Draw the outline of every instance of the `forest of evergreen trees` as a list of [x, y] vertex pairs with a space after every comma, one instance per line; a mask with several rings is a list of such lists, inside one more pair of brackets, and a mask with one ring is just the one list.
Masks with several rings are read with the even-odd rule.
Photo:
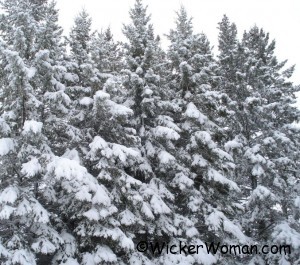
[[[225, 15], [218, 25], [218, 56], [213, 55], [210, 43], [205, 34], [194, 32], [192, 21], [183, 7], [176, 12], [176, 23], [167, 35], [169, 46], [166, 50], [162, 49], [146, 7], [141, 0], [137, 0], [130, 10], [131, 23], [123, 26], [123, 32], [127, 39], [125, 43], [116, 42], [108, 29], [92, 33], [90, 16], [84, 10], [79, 13], [68, 36], [64, 38], [62, 29], [58, 24], [58, 13], [55, 2], [44, 0], [2, 0], [0, 6], [2, 12], [0, 16], [0, 263], [20, 265], [51, 264], [79, 265], [118, 264], [142, 265], [201, 264], [293, 265], [300, 264], [300, 166], [300, 110], [295, 107], [295, 94], [300, 88], [289, 81], [295, 67], [286, 67], [286, 61], [280, 62], [275, 55], [275, 43], [263, 29], [255, 26], [238, 38], [236, 25]], [[136, 245], [141, 241], [174, 244], [184, 243], [196, 245], [213, 242], [228, 245], [291, 245], [291, 254], [282, 253], [259, 255], [208, 254], [204, 249], [196, 255], [138, 252]]]

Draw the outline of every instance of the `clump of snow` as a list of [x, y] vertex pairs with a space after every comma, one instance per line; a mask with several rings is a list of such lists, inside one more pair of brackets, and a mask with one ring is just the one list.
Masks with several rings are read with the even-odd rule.
[[100, 205], [101, 204], [107, 206], [111, 205], [111, 201], [108, 195], [107, 194], [108, 192], [103, 185], [98, 185], [97, 188], [96, 192], [92, 199], [92, 203]]
[[123, 105], [119, 104], [116, 103], [110, 100], [108, 100], [107, 103], [109, 105], [110, 109], [110, 113], [114, 116], [129, 116], [133, 114], [133, 110]]
[[89, 97], [83, 97], [79, 102], [81, 105], [88, 106], [92, 104], [93, 104], [93, 99]]
[[87, 186], [83, 185], [77, 193], [76, 191], [75, 197], [80, 201], [84, 201], [91, 202], [92, 198], [92, 194], [90, 193], [89, 192], [89, 188]]
[[63, 157], [67, 158], [71, 160], [77, 161], [80, 165], [81, 160], [78, 152], [76, 149], [69, 150], [69, 148], [63, 155]]
[[17, 200], [18, 196], [19, 193], [17, 188], [13, 187], [8, 187], [2, 191], [0, 195], [0, 203], [10, 203], [12, 204]]
[[110, 99], [110, 95], [107, 93], [101, 90], [97, 91], [94, 97], [94, 99], [99, 99], [103, 100]]
[[31, 245], [31, 246], [34, 251], [38, 253], [47, 254], [51, 254], [55, 252], [56, 251], [56, 247], [47, 239], [45, 238], [41, 238]]
[[[88, 173], [86, 168], [80, 165], [77, 161], [73, 160], [64, 157], [60, 157], [53, 160], [47, 167], [48, 174], [54, 175], [58, 180], [62, 180], [62, 184], [64, 189], [69, 193], [71, 192], [75, 193], [75, 199], [82, 201], [87, 201], [92, 202], [93, 205], [110, 206], [111, 202], [108, 192], [103, 185], [99, 185], [97, 181], [93, 176]], [[97, 220], [103, 215], [94, 208], [91, 210], [86, 212], [85, 216], [92, 219]], [[105, 213], [103, 212], [106, 216], [109, 212]], [[111, 207], [111, 211], [114, 209]]]
[[217, 171], [211, 168], [209, 168], [208, 173], [208, 179], [211, 180], [218, 182], [222, 184], [228, 185], [230, 189], [238, 191], [240, 190], [236, 183], [232, 181], [225, 177]]
[[150, 203], [154, 213], [157, 214], [167, 214], [171, 213], [171, 209], [161, 200], [161, 198], [154, 194], [151, 199]]
[[36, 265], [36, 261], [35, 257], [33, 253], [27, 250], [23, 249], [19, 249], [14, 251], [11, 261], [11, 264], [15, 264], [30, 265]]
[[203, 155], [198, 154], [194, 154], [193, 156], [193, 160], [191, 165], [193, 166], [198, 165], [200, 167], [206, 167], [208, 165], [208, 161], [201, 156]]
[[175, 157], [170, 154], [169, 153], [165, 151], [161, 151], [158, 155], [159, 160], [161, 164], [167, 164], [172, 162], [175, 161]]
[[69, 105], [71, 102], [71, 100], [69, 96], [62, 90], [58, 91], [52, 92], [46, 92], [44, 95], [46, 99], [50, 101], [61, 102], [66, 103], [64, 104]]
[[270, 144], [274, 144], [275, 142], [275, 141], [272, 137], [268, 137], [264, 139], [263, 142], [265, 145]]
[[126, 209], [126, 210], [123, 211], [120, 215], [120, 220], [121, 224], [127, 225], [128, 226], [132, 225], [136, 223], [137, 219], [134, 214], [130, 211]]
[[276, 201], [276, 197], [270, 190], [263, 186], [259, 185], [258, 185], [254, 191], [252, 193], [250, 198], [248, 202], [248, 204], [254, 203], [258, 200], [259, 201], [265, 201], [269, 200]]
[[100, 219], [100, 217], [99, 213], [96, 208], [93, 208], [89, 210], [86, 212], [82, 214], [90, 220], [97, 221], [101, 220]]
[[121, 239], [120, 246], [124, 249], [130, 250], [134, 249], [134, 245], [133, 241], [129, 238], [125, 236], [124, 235]]
[[189, 228], [186, 232], [186, 235], [190, 238], [192, 238], [198, 235], [199, 235], [199, 234], [198, 230], [194, 227]]
[[111, 150], [112, 148], [113, 154], [114, 156], [118, 157], [121, 161], [125, 163], [129, 156], [130, 157], [137, 157], [139, 156], [139, 152], [131, 148], [128, 148], [122, 145], [117, 144], [113, 144]]
[[240, 148], [242, 147], [242, 144], [236, 141], [237, 140], [232, 140], [227, 142], [226, 142], [224, 146], [226, 151], [228, 152], [228, 151]]
[[25, 121], [23, 128], [23, 132], [29, 133], [30, 132], [36, 133], [40, 133], [42, 129], [43, 125], [43, 123], [42, 122], [38, 122], [33, 120], [29, 120]]
[[27, 76], [29, 80], [34, 77], [36, 72], [36, 68], [34, 67], [29, 67], [31, 68], [27, 69]]
[[9, 126], [4, 119], [0, 117], [0, 131], [1, 133], [6, 135], [6, 134], [10, 132], [11, 130]]
[[154, 132], [155, 137], [161, 137], [165, 138], [169, 140], [178, 140], [180, 137], [180, 135], [174, 130], [173, 129], [162, 126], [157, 126], [157, 127], [153, 129], [153, 134]]
[[171, 116], [163, 115], [159, 115], [157, 119], [159, 124], [160, 125], [164, 126], [168, 128], [170, 128], [176, 131], [177, 132], [181, 132], [181, 130], [178, 125], [175, 124], [173, 118], [169, 117]]
[[11, 206], [7, 205], [4, 205], [1, 210], [0, 215], [0, 219], [9, 219], [13, 212], [14, 212], [15, 208]]
[[187, 108], [185, 112], [185, 114], [187, 117], [196, 119], [202, 124], [203, 124], [207, 121], [207, 117], [201, 113], [193, 103], [189, 103], [187, 106]]
[[255, 164], [252, 170], [252, 175], [255, 176], [262, 176], [264, 173], [264, 171], [260, 164]]
[[3, 156], [7, 154], [11, 151], [13, 151], [15, 146], [14, 141], [10, 138], [1, 138], [0, 141], [0, 156]]
[[108, 148], [108, 144], [102, 137], [98, 136], [96, 136], [93, 140], [93, 142], [89, 144], [90, 149], [91, 147], [91, 152], [95, 153], [98, 150], [100, 150]]
[[15, 215], [20, 216], [26, 215], [27, 214], [31, 212], [32, 210], [32, 208], [29, 201], [27, 199], [23, 199], [19, 204], [16, 210]]
[[126, 164], [130, 164], [132, 159], [130, 158], [139, 159], [140, 155], [141, 154], [137, 151], [131, 148], [118, 144], [111, 143], [107, 142], [102, 138], [100, 136], [96, 136], [93, 141], [89, 146], [91, 149], [88, 155], [92, 158], [96, 158], [97, 156], [97, 151], [100, 151], [101, 155], [108, 159], [119, 159], [124, 165]]
[[25, 175], [27, 177], [32, 177], [38, 174], [42, 169], [42, 168], [37, 158], [33, 158], [28, 162], [23, 164], [22, 166], [21, 173]]
[[234, 161], [233, 160], [232, 156], [231, 156], [226, 152], [219, 148], [214, 148], [213, 151], [214, 153], [218, 154], [219, 158], [223, 159], [225, 158], [230, 161]]
[[62, 158], [57, 158], [52, 161], [52, 162], [48, 164], [47, 169], [49, 172], [53, 171], [57, 179], [66, 179], [71, 180], [75, 178], [76, 179], [80, 181], [82, 181], [87, 174], [88, 174], [86, 168], [79, 165], [77, 161], [71, 160], [67, 158], [61, 157]]
[[117, 257], [113, 252], [108, 246], [98, 246], [95, 254], [94, 259], [95, 264], [112, 263], [118, 262], [117, 261]]
[[172, 185], [177, 186], [182, 190], [192, 187], [192, 186], [194, 183], [195, 182], [183, 173], [181, 172], [179, 173], [177, 173], [172, 181]]
[[198, 140], [199, 140], [204, 144], [208, 146], [210, 148], [216, 148], [216, 144], [213, 142], [209, 133], [205, 131], [198, 131], [193, 135], [195, 136], [191, 139], [193, 140], [193, 138], [197, 139]]
[[151, 96], [153, 94], [153, 90], [149, 89], [151, 88], [146, 88], [144, 91], [143, 95], [147, 96]]
[[250, 159], [251, 163], [259, 163], [264, 164], [266, 163], [266, 159], [261, 155], [258, 152], [260, 151], [260, 147], [262, 147], [258, 144], [254, 146], [253, 147], [248, 149], [245, 153], [245, 157], [249, 159]]
[[205, 222], [209, 227], [212, 230], [218, 230], [223, 222], [223, 219], [225, 219], [225, 215], [221, 212], [215, 209], [205, 218]]
[[129, 189], [133, 188], [132, 187], [132, 186], [137, 187], [135, 186], [139, 186], [143, 183], [142, 182], [134, 178], [127, 174], [122, 174], [122, 177], [121, 175], [120, 180], [124, 182], [123, 187], [125, 187]]
[[68, 81], [76, 83], [77, 81], [78, 83], [78, 76], [76, 74], [68, 73], [64, 73], [64, 79]]
[[274, 138], [277, 140], [279, 140], [283, 142], [284, 143], [288, 143], [292, 141], [288, 138], [288, 136], [287, 138], [285, 134], [277, 131], [275, 131], [274, 134]]
[[249, 105], [258, 104], [260, 101], [261, 100], [256, 97], [247, 97], [245, 101], [246, 104]]
[[226, 218], [223, 222], [223, 226], [225, 231], [232, 234], [234, 236], [241, 242], [239, 243], [244, 243], [244, 245], [247, 241], [247, 237], [243, 234], [242, 230], [238, 226], [228, 219]]
[[143, 69], [141, 67], [137, 67], [136, 72], [136, 74], [141, 75], [139, 74], [143, 74]]
[[145, 216], [151, 220], [154, 220], [155, 218], [153, 213], [152, 212], [150, 205], [147, 203], [143, 202], [141, 209], [141, 210], [145, 215]]
[[185, 61], [183, 62], [181, 62], [179, 66], [180, 70], [183, 72], [189, 72], [193, 70], [193, 68]]

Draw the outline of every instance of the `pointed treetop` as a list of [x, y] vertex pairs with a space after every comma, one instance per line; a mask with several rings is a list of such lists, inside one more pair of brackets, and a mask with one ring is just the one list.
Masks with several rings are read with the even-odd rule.
[[89, 52], [91, 37], [91, 28], [92, 20], [91, 18], [85, 9], [83, 9], [75, 18], [73, 27], [71, 29], [69, 42], [70, 42], [71, 51], [74, 57], [76, 57], [79, 63], [83, 63], [85, 60]]
[[147, 6], [143, 6], [142, 0], [136, 0], [136, 1], [133, 8], [130, 9], [129, 13], [131, 18], [134, 25], [134, 26], [138, 27], [140, 25], [147, 25], [150, 20], [151, 16], [149, 15], [147, 15]]
[[187, 11], [183, 5], [181, 5], [180, 10], [175, 13], [177, 14], [176, 27], [177, 31], [181, 34], [183, 38], [186, 38], [188, 36], [192, 35], [193, 33], [192, 17], [188, 17]]
[[132, 23], [123, 26], [123, 34], [127, 37], [128, 41], [125, 45], [127, 54], [128, 62], [132, 71], [136, 70], [138, 66], [145, 70], [149, 68], [154, 57], [155, 50], [157, 45], [152, 24], [150, 24], [150, 15], [147, 15], [147, 7], [148, 6], [144, 7], [141, 0], [136, 0], [134, 7], [129, 11]]
[[269, 59], [273, 58], [274, 56], [275, 49], [276, 43], [273, 39], [270, 43], [269, 33], [267, 33], [261, 28], [260, 28], [256, 25], [254, 25], [248, 32], [246, 31], [244, 32], [242, 40], [242, 44], [247, 48], [253, 52], [254, 52], [255, 56], [257, 59], [261, 59], [265, 62]]
[[111, 31], [110, 26], [105, 30], [104, 35], [105, 37], [103, 38], [107, 41], [111, 41], [113, 39], [113, 35]]
[[176, 13], [177, 16], [175, 21], [176, 27], [175, 29], [171, 29], [169, 35], [167, 35], [168, 39], [172, 42], [174, 43], [183, 41], [187, 39], [193, 35], [193, 31], [192, 18], [190, 17], [188, 17], [186, 10], [182, 5], [181, 8]]
[[228, 17], [224, 14], [221, 22], [218, 23], [219, 34], [218, 38], [219, 42], [219, 48], [220, 52], [226, 53], [227, 52], [232, 51], [237, 44], [237, 29], [235, 23], [231, 23]]

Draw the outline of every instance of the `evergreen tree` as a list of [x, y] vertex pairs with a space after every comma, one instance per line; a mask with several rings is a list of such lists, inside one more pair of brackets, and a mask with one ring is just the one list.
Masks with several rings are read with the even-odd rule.
[[56, 223], [51, 212], [49, 212], [48, 202], [45, 196], [45, 187], [49, 179], [45, 177], [47, 164], [51, 161], [53, 154], [50, 148], [51, 144], [46, 135], [45, 126], [41, 111], [45, 107], [42, 95], [45, 91], [34, 80], [37, 71], [36, 62], [38, 61], [41, 47], [37, 46], [45, 17], [45, 11], [48, 7], [47, 3], [37, 3], [29, 1], [6, 1], [2, 3], [2, 7], [5, 11], [1, 18], [1, 34], [3, 38], [0, 51], [2, 65], [4, 72], [1, 78], [1, 92], [3, 99], [1, 106], [1, 191], [0, 199], [1, 203], [1, 242], [4, 253], [1, 261], [6, 264], [34, 264], [45, 261], [49, 263], [49, 259], [59, 248], [63, 241], [56, 228]]
[[[295, 200], [293, 190], [299, 176], [297, 172], [297, 165], [293, 160], [295, 152], [299, 147], [293, 136], [297, 131], [291, 130], [291, 123], [299, 121], [300, 111], [291, 105], [295, 102], [295, 92], [299, 91], [299, 87], [295, 87], [287, 79], [292, 75], [294, 66], [282, 72], [285, 62], [279, 63], [274, 54], [275, 41], [269, 42], [269, 34], [255, 26], [244, 34], [242, 42], [246, 55], [245, 70], [248, 90], [250, 95], [245, 100], [245, 107], [251, 118], [250, 125], [250, 136], [248, 140], [250, 147], [245, 154], [251, 166], [251, 177], [254, 181], [254, 190], [250, 197], [249, 206], [251, 213], [250, 225], [252, 232], [262, 240], [283, 244], [288, 242], [291, 234], [299, 238], [299, 223], [293, 218], [294, 206], [290, 202]], [[283, 263], [286, 259], [292, 263], [299, 258], [299, 254], [286, 257], [279, 255], [269, 255], [265, 258], [270, 262], [279, 262]], [[286, 234], [279, 240], [275, 237], [280, 233]], [[256, 211], [264, 206], [263, 211]], [[292, 244], [296, 250], [299, 246]], [[269, 198], [267, 203], [265, 197]]]
[[[199, 238], [204, 241], [233, 242], [247, 242], [247, 238], [244, 234], [234, 218], [241, 207], [236, 199], [239, 189], [236, 183], [230, 180], [235, 165], [231, 156], [222, 149], [220, 145], [226, 137], [226, 129], [222, 127], [224, 121], [231, 113], [226, 108], [225, 102], [229, 99], [226, 94], [219, 92], [221, 82], [220, 73], [216, 62], [214, 61], [209, 42], [204, 34], [194, 34], [191, 21], [188, 17], [183, 6], [177, 14], [176, 29], [171, 31], [168, 37], [171, 42], [168, 53], [171, 63], [173, 78], [171, 85], [177, 93], [179, 104], [182, 109], [182, 115], [177, 119], [181, 130], [181, 140], [177, 150], [180, 155], [178, 159], [182, 161], [189, 170], [190, 177], [193, 181], [193, 188], [197, 191], [196, 204], [191, 204], [191, 211], [196, 221], [196, 225], [199, 229]], [[222, 262], [230, 263], [232, 257], [224, 256]]]
[[72, 58], [73, 58], [75, 62], [77, 62], [79, 66], [83, 64], [88, 60], [89, 56], [90, 49], [91, 35], [91, 25], [92, 21], [87, 12], [83, 9], [76, 17], [74, 22], [74, 26], [72, 28], [70, 33], [70, 37], [69, 41], [70, 45]]
[[[141, 174], [137, 176], [142, 182], [146, 183], [150, 190], [155, 191], [151, 196], [151, 223], [147, 223], [145, 234], [137, 236], [137, 239], [144, 238], [148, 241], [164, 241], [173, 244], [179, 244], [180, 240], [187, 242], [192, 238], [196, 238], [197, 232], [194, 226], [194, 220], [189, 220], [188, 215], [182, 215], [181, 206], [189, 201], [180, 188], [187, 193], [191, 185], [191, 181], [187, 175], [185, 167], [179, 164], [176, 159], [177, 151], [175, 144], [179, 137], [180, 128], [174, 123], [174, 113], [180, 111], [176, 103], [171, 101], [171, 91], [167, 89], [167, 84], [164, 76], [167, 62], [164, 54], [159, 46], [159, 38], [155, 38], [153, 29], [146, 9], [141, 1], [137, 0], [130, 12], [132, 24], [124, 26], [124, 33], [129, 42], [125, 45], [125, 55], [127, 68], [122, 72], [126, 75], [124, 85], [128, 92], [127, 104], [131, 106], [134, 112], [134, 121], [133, 125], [141, 139], [141, 150], [143, 158], [148, 164], [150, 170], [140, 169]], [[190, 259], [184, 255], [162, 255], [157, 262], [166, 263], [186, 262]], [[177, 207], [175, 202], [182, 199], [182, 204]], [[153, 259], [153, 254], [148, 253], [149, 257]]]
[[65, 60], [65, 64], [68, 74], [68, 78], [66, 91], [71, 100], [72, 111], [70, 113], [70, 123], [79, 131], [74, 130], [74, 141], [70, 149], [74, 147], [78, 148], [83, 140], [87, 126], [86, 122], [87, 112], [86, 105], [89, 105], [94, 94], [100, 87], [100, 80], [98, 79], [96, 69], [92, 63], [90, 51], [92, 35], [91, 30], [91, 25], [92, 21], [88, 14], [84, 9], [76, 17], [68, 39], [68, 43], [70, 47], [70, 56]]
[[[297, 130], [291, 123], [299, 120], [299, 110], [292, 106], [295, 101], [295, 92], [300, 89], [287, 80], [293, 73], [293, 67], [286, 70], [282, 70], [286, 62], [279, 63], [274, 54], [275, 42], [269, 42], [269, 35], [262, 30], [255, 26], [244, 34], [242, 42], [237, 43], [235, 35], [229, 30], [235, 27], [224, 17], [220, 25], [219, 45], [220, 49], [220, 63], [223, 69], [223, 73], [233, 73], [224, 75], [225, 84], [224, 88], [230, 96], [234, 98], [235, 102], [232, 106], [232, 110], [236, 113], [232, 133], [233, 140], [227, 143], [228, 147], [240, 148], [240, 152], [236, 152], [235, 161], [238, 165], [237, 181], [251, 188], [250, 196], [247, 200], [247, 218], [245, 222], [247, 234], [262, 244], [275, 241], [279, 244], [288, 244], [288, 238], [293, 234], [295, 238], [299, 237], [299, 227], [295, 218], [295, 210], [294, 206], [295, 196], [294, 185], [299, 177], [297, 169], [297, 164], [292, 160], [298, 149]], [[266, 261], [273, 263], [295, 262], [299, 257], [292, 255], [285, 257], [278, 255], [266, 255]], [[280, 241], [274, 237], [279, 234], [283, 235]], [[251, 261], [257, 260], [264, 264], [265, 261], [255, 258]], [[297, 250], [298, 245], [292, 244]], [[231, 56], [227, 55], [231, 49]], [[249, 176], [245, 180], [242, 176]]]
[[[92, 96], [95, 91], [97, 91], [97, 88], [95, 88], [97, 80], [95, 74], [95, 70], [90, 57], [91, 40], [92, 38], [91, 27], [92, 21], [88, 14], [84, 9], [75, 18], [73, 27], [72, 27], [68, 41], [70, 48], [70, 61], [67, 65], [67, 68], [72, 75], [72, 78], [70, 78], [70, 83], [68, 87], [68, 93], [73, 101], [78, 105], [73, 107], [76, 109], [80, 109], [79, 105], [79, 101], [86, 96], [88, 97]], [[82, 121], [83, 117], [80, 112], [76, 114], [79, 121]]]

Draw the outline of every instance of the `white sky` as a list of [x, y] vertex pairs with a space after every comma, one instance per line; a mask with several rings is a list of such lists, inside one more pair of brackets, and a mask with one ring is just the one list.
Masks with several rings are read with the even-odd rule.
[[[217, 24], [222, 18], [223, 14], [227, 14], [230, 20], [237, 24], [238, 32], [241, 38], [243, 31], [248, 29], [255, 24], [270, 33], [270, 38], [276, 40], [276, 54], [280, 61], [288, 58], [288, 65], [296, 64], [296, 70], [291, 80], [296, 84], [300, 84], [300, 19], [300, 0], [143, 0], [144, 4], [148, 5], [148, 13], [152, 13], [151, 21], [154, 26], [155, 33], [162, 36], [163, 46], [166, 47], [167, 43], [163, 36], [174, 26], [175, 16], [175, 11], [178, 10], [181, 4], [185, 6], [189, 15], [193, 17], [194, 33], [204, 32], [208, 37], [212, 45], [217, 46], [217, 37], [218, 35]], [[93, 29], [101, 30], [110, 26], [116, 40], [125, 40], [122, 31], [122, 23], [129, 23], [129, 8], [133, 6], [135, 0], [57, 0], [57, 6], [60, 11], [60, 25], [64, 28], [66, 35], [73, 24], [74, 18], [82, 8], [86, 9], [93, 19]]]

